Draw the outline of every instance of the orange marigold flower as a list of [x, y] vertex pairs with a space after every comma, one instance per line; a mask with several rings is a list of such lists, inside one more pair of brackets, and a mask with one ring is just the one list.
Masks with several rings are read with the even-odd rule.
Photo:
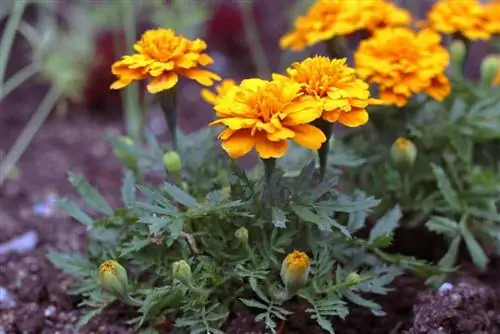
[[408, 11], [397, 7], [391, 3], [385, 0], [317, 0], [305, 15], [297, 18], [294, 24], [294, 30], [281, 38], [280, 43], [281, 49], [289, 48], [295, 51], [299, 51], [307, 47], [322, 41], [328, 40], [336, 36], [341, 36], [348, 35], [356, 31], [364, 29], [373, 30], [378, 28], [405, 25], [411, 21], [411, 17]]
[[155, 93], [172, 88], [177, 83], [179, 75], [192, 79], [205, 86], [211, 86], [214, 80], [218, 81], [222, 79], [218, 75], [198, 67], [213, 64], [213, 59], [204, 52], [207, 47], [206, 43], [200, 39], [192, 41], [180, 35], [176, 35], [172, 29], [156, 29], [146, 31], [134, 46], [135, 53], [131, 55], [126, 55], [112, 65], [112, 73], [119, 78], [111, 85], [110, 89], [121, 89], [135, 81], [150, 78], [147, 88], [150, 93]]
[[493, 80], [492, 85], [495, 86], [500, 85], [500, 66], [499, 69], [497, 71], [495, 78]]
[[370, 83], [378, 83], [382, 100], [389, 103], [393, 103], [400, 107], [404, 106], [413, 94], [424, 92], [431, 96], [435, 99], [441, 101], [449, 94], [451, 89], [448, 79], [445, 74], [445, 70], [449, 62], [449, 55], [447, 50], [440, 45], [441, 39], [440, 35], [430, 30], [424, 30], [417, 32], [404, 28], [395, 28], [391, 29], [384, 29], [377, 32], [370, 38], [361, 42], [359, 47], [354, 56], [357, 73], [364, 79]]
[[493, 0], [485, 5], [485, 9], [488, 21], [488, 29], [492, 34], [496, 35], [500, 34], [500, 0]]
[[491, 35], [489, 27], [487, 13], [485, 7], [477, 0], [440, 0], [432, 6], [428, 14], [428, 19], [429, 27], [436, 31], [448, 34], [460, 34], [471, 40], [485, 40], [489, 39]]
[[211, 104], [215, 105], [218, 99], [222, 98], [222, 97], [228, 93], [230, 89], [236, 86], [236, 82], [234, 80], [230, 79], [224, 79], [220, 84], [215, 87], [215, 93], [208, 89], [204, 88], [201, 91], [201, 95], [204, 100]]
[[272, 77], [276, 80], [291, 80], [301, 84], [303, 94], [311, 96], [321, 102], [323, 107], [322, 118], [330, 122], [339, 122], [344, 125], [350, 127], [356, 127], [365, 124], [368, 120], [367, 106], [371, 104], [378, 104], [382, 101], [370, 98], [369, 85], [357, 77], [354, 69], [347, 66], [346, 62], [346, 58], [338, 59], [332, 59], [322, 56], [310, 57], [301, 62], [295, 62], [287, 70], [288, 76], [286, 77], [276, 74]]
[[313, 98], [308, 96], [302, 96], [300, 84], [282, 81], [268, 81], [256, 78], [243, 80], [239, 86], [235, 86], [224, 96], [216, 102], [214, 109], [219, 119], [211, 123], [210, 126], [223, 125], [228, 127], [219, 134], [222, 147], [233, 159], [246, 155], [254, 148], [262, 159], [283, 157], [288, 147], [287, 139], [290, 139], [307, 148], [317, 150], [326, 141], [326, 137], [321, 130], [309, 124], [321, 116], [322, 110], [321, 104]]
[[310, 259], [306, 253], [299, 251], [295, 250], [288, 254], [282, 263], [280, 274], [282, 280], [285, 286], [289, 289], [295, 290], [299, 288], [305, 284], [308, 278], [310, 270]]

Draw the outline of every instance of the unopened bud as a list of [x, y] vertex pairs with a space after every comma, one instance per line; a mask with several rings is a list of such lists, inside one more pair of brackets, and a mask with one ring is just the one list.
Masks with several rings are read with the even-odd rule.
[[288, 254], [282, 263], [280, 275], [283, 283], [287, 289], [289, 296], [295, 294], [307, 281], [309, 275], [310, 269], [310, 260], [306, 253], [295, 250]]
[[500, 57], [497, 55], [487, 55], [483, 60], [481, 64], [481, 81], [483, 85], [487, 86], [491, 86], [493, 83], [495, 77], [499, 69], [500, 61]]
[[348, 274], [345, 280], [347, 284], [354, 285], [359, 283], [360, 281], [361, 283], [361, 277], [358, 273], [354, 272], [352, 272]]
[[169, 151], [164, 154], [163, 158], [163, 162], [166, 169], [168, 173], [176, 174], [180, 173], [182, 170], [182, 161], [179, 155], [176, 151]]
[[[127, 167], [132, 168], [135, 166], [136, 162], [136, 158], [129, 153], [122, 149], [116, 148], [115, 147], [114, 152], [114, 153]], [[133, 146], [134, 142], [131, 138], [126, 136], [123, 136], [119, 139], [124, 145], [129, 146]]]
[[393, 144], [391, 148], [391, 157], [393, 162], [397, 168], [403, 170], [407, 170], [411, 168], [414, 164], [416, 159], [417, 153], [417, 149], [415, 145], [411, 140], [401, 137], [399, 137]]
[[128, 299], [128, 281], [126, 269], [122, 266], [116, 261], [112, 260], [107, 260], [102, 263], [99, 267], [99, 281], [102, 289], [118, 298], [123, 299]]
[[245, 227], [241, 227], [235, 231], [234, 235], [237, 240], [243, 244], [247, 244], [248, 242], [249, 233], [247, 229]]
[[185, 261], [184, 260], [180, 260], [173, 263], [172, 267], [172, 271], [173, 277], [188, 287], [192, 287], [192, 273], [190, 265]]
[[466, 46], [463, 41], [456, 39], [457, 40], [453, 40], [450, 46], [450, 50], [451, 62], [459, 69], [461, 69], [462, 65], [466, 52]]

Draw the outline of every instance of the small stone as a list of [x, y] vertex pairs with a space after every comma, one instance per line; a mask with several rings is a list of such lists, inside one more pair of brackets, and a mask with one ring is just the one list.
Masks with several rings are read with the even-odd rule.
[[13, 299], [9, 293], [5, 288], [1, 287], [0, 288], [0, 309], [10, 309], [15, 307], [16, 306], [16, 302]]
[[54, 316], [56, 312], [56, 307], [54, 305], [50, 305], [45, 309], [44, 314], [44, 315], [46, 318], [50, 318]]
[[439, 287], [438, 292], [439, 295], [442, 295], [452, 290], [453, 289], [453, 285], [451, 283], [447, 282], [445, 282]]

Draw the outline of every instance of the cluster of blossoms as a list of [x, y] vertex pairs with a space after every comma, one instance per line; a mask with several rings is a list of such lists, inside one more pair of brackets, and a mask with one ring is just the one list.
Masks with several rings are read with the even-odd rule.
[[283, 48], [289, 48], [295, 51], [299, 51], [307, 47], [322, 41], [326, 41], [338, 36], [348, 35], [361, 30], [367, 30], [371, 31], [385, 27], [394, 27], [408, 25], [411, 21], [411, 17], [408, 11], [404, 10], [385, 0], [318, 0], [304, 16], [300, 16], [295, 22], [293, 31], [282, 37], [279, 44]]
[[500, 34], [500, 1], [494, 0], [488, 3], [484, 4], [477, 0], [440, 0], [432, 6], [428, 14], [428, 26], [436, 31], [447, 34], [455, 34], [470, 40], [488, 40], [493, 35]]

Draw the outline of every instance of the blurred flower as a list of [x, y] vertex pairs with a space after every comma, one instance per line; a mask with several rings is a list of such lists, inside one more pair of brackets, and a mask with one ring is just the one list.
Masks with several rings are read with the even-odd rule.
[[120, 265], [117, 261], [111, 260], [107, 260], [102, 263], [99, 267], [99, 281], [102, 288], [107, 292], [113, 295], [118, 298], [122, 299], [126, 299], [128, 296], [128, 282], [127, 273], [124, 267]]
[[297, 18], [294, 24], [294, 30], [281, 38], [280, 43], [281, 49], [289, 48], [295, 51], [299, 51], [307, 47], [322, 41], [326, 41], [336, 36], [344, 36], [363, 29], [372, 30], [384, 27], [391, 27], [405, 25], [411, 21], [411, 17], [408, 11], [397, 7], [391, 3], [384, 0], [317, 0], [305, 15]]
[[376, 104], [381, 102], [375, 99], [370, 98], [369, 85], [357, 77], [354, 69], [347, 66], [345, 58], [339, 59], [332, 59], [322, 56], [310, 57], [301, 62], [295, 62], [287, 69], [288, 77], [278, 75], [274, 75], [275, 80], [291, 80], [301, 85], [302, 91], [305, 95], [311, 96], [322, 102], [323, 108], [322, 118], [329, 122], [335, 122], [337, 121], [346, 126], [355, 127], [365, 124], [368, 120], [368, 114], [365, 108], [370, 104]]
[[111, 85], [111, 89], [120, 89], [137, 80], [152, 78], [146, 87], [150, 93], [157, 93], [175, 87], [179, 75], [192, 79], [205, 86], [211, 86], [213, 82], [221, 79], [218, 75], [207, 70], [198, 67], [213, 64], [213, 59], [204, 52], [207, 47], [206, 43], [200, 39], [192, 41], [176, 33], [171, 29], [156, 29], [146, 31], [134, 46], [135, 54], [122, 56], [122, 59], [113, 64], [112, 71], [119, 79]]
[[454, 39], [451, 43], [449, 50], [451, 59], [451, 62], [455, 68], [456, 69], [461, 69], [467, 50], [464, 42], [458, 39]]
[[415, 162], [417, 154], [417, 149], [415, 145], [411, 140], [401, 137], [396, 139], [391, 148], [391, 158], [396, 167], [402, 170], [406, 170], [412, 167]]
[[164, 154], [163, 158], [163, 162], [167, 172], [175, 174], [175, 173], [179, 173], [181, 172], [183, 167], [181, 158], [177, 152], [175, 151], [169, 151]]
[[481, 81], [483, 85], [488, 86], [492, 85], [495, 81], [498, 76], [497, 74], [499, 69], [500, 59], [499, 55], [488, 55], [482, 60], [480, 69], [481, 77]]
[[235, 238], [243, 244], [247, 244], [248, 242], [249, 233], [247, 229], [244, 227], [240, 227], [242, 228], [237, 229], [234, 234]]
[[218, 99], [224, 96], [232, 87], [236, 86], [236, 84], [234, 80], [230, 79], [224, 79], [222, 82], [215, 87], [215, 93], [208, 89], [204, 88], [201, 91], [201, 95], [204, 100], [211, 104], [215, 105]]
[[356, 272], [350, 272], [346, 277], [345, 282], [351, 285], [355, 285], [361, 282], [361, 276]]
[[306, 253], [295, 250], [288, 254], [282, 263], [280, 275], [283, 283], [289, 292], [295, 292], [306, 283], [310, 270], [310, 260]]
[[500, 85], [500, 67], [498, 67], [497, 70], [495, 78], [493, 80], [492, 85], [495, 86]]
[[388, 28], [376, 32], [372, 38], [362, 41], [354, 56], [357, 74], [370, 83], [379, 83], [381, 97], [385, 102], [394, 103], [399, 107], [404, 106], [413, 94], [424, 92], [431, 96], [435, 99], [441, 101], [449, 94], [451, 89], [448, 79], [445, 75], [445, 70], [449, 62], [449, 55], [447, 50], [440, 45], [441, 37], [437, 33], [427, 30], [417, 32], [404, 28]]
[[459, 34], [470, 40], [485, 40], [489, 39], [491, 34], [488, 23], [488, 19], [485, 7], [478, 0], [440, 0], [433, 5], [428, 13], [428, 21], [429, 27], [437, 31], [447, 34]]
[[218, 100], [214, 108], [219, 119], [211, 123], [210, 126], [223, 125], [228, 127], [219, 134], [222, 147], [233, 159], [246, 155], [255, 147], [260, 157], [264, 159], [282, 157], [288, 149], [287, 139], [291, 139], [300, 145], [312, 149], [318, 149], [326, 139], [323, 132], [309, 123], [320, 117], [322, 112], [322, 105], [312, 97], [301, 97], [301, 85], [297, 83], [281, 81], [268, 81], [255, 78], [243, 80], [240, 85], [232, 88], [225, 96]]
[[178, 280], [186, 286], [188, 287], [192, 287], [192, 273], [190, 265], [185, 261], [183, 260], [179, 260], [181, 261], [177, 261], [172, 264], [172, 274], [174, 278]]
[[493, 0], [486, 4], [485, 5], [485, 9], [488, 21], [488, 28], [491, 33], [495, 35], [496, 35], [500, 34], [500, 0]]

